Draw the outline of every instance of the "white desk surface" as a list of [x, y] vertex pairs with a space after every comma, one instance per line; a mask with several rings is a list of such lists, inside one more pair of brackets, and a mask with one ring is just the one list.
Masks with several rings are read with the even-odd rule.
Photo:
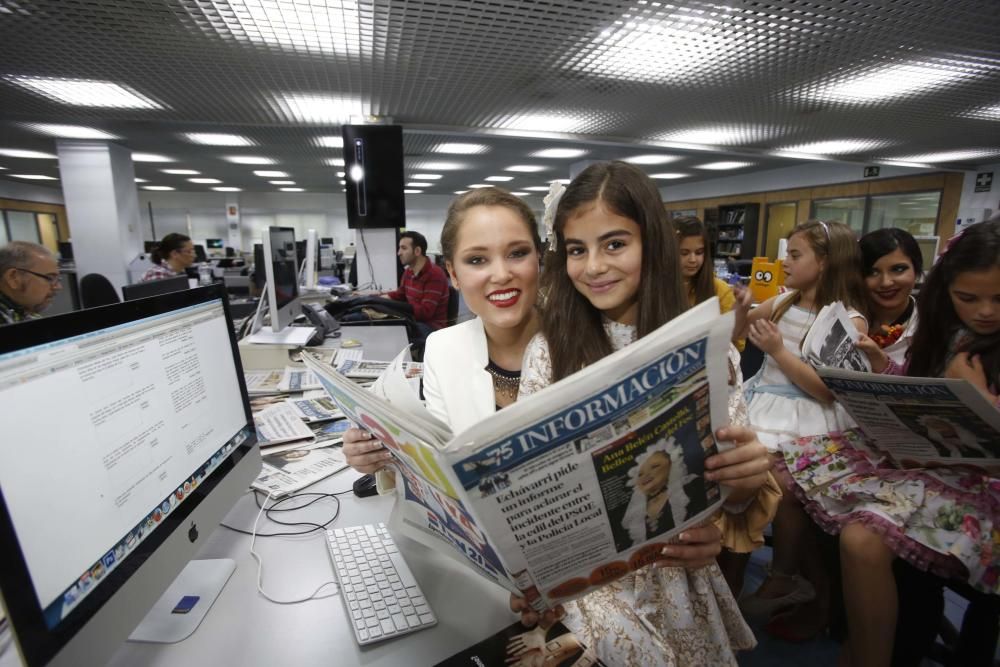
[[[257, 567], [249, 552], [250, 537], [220, 527], [210, 536], [198, 557], [207, 558], [233, 558], [238, 568], [193, 636], [172, 646], [126, 642], [109, 664], [114, 667], [157, 666], [309, 666], [313, 665], [430, 666], [504, 628], [517, 619], [508, 609], [508, 593], [448, 558], [399, 535], [394, 536], [439, 621], [437, 626], [363, 648], [356, 643], [339, 595], [298, 604], [280, 605], [265, 600], [256, 590]], [[304, 597], [323, 582], [333, 580], [334, 576], [323, 533], [300, 537], [257, 538], [256, 549], [263, 559], [263, 590], [278, 600]], [[331, 527], [341, 527], [388, 520], [392, 497], [358, 498], [350, 493], [341, 496], [341, 514]], [[258, 510], [250, 494], [241, 498], [224, 523], [249, 530]], [[349, 468], [305, 490], [332, 492], [350, 489], [358, 474]], [[321, 521], [332, 515], [333, 503], [322, 501], [298, 514], [297, 520]], [[288, 530], [261, 517], [258, 532]], [[326, 592], [338, 590], [331, 584]]]
[[360, 325], [342, 324], [340, 338], [327, 339], [338, 348], [345, 339], [354, 339], [361, 342], [365, 359], [380, 361], [389, 361], [395, 358], [400, 351], [409, 345], [405, 325]]

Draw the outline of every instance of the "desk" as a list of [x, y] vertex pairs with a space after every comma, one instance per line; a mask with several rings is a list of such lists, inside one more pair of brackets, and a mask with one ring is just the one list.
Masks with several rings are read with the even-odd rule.
[[[450, 559], [400, 535], [393, 535], [438, 619], [437, 626], [363, 648], [356, 643], [340, 595], [293, 605], [277, 605], [266, 600], [256, 592], [256, 563], [249, 554], [250, 537], [220, 527], [207, 539], [199, 558], [233, 558], [237, 569], [197, 631], [187, 639], [171, 646], [126, 642], [110, 662], [112, 667], [233, 665], [290, 666], [334, 665], [341, 667], [354, 665], [419, 667], [431, 665], [495, 633], [517, 619], [508, 609], [508, 593]], [[263, 589], [278, 600], [303, 597], [320, 584], [335, 577], [322, 534], [299, 537], [258, 539], [255, 548], [264, 560]], [[388, 521], [392, 497], [357, 498], [351, 492], [341, 496], [341, 514], [331, 528]], [[228, 515], [224, 523], [249, 529], [258, 510], [251, 496], [245, 495]], [[349, 468], [307, 489], [332, 492], [350, 489], [358, 474]], [[299, 513], [300, 519], [321, 521], [331, 515], [332, 504], [326, 501]], [[262, 517], [258, 530], [266, 532], [281, 528]]]
[[[369, 360], [386, 361], [394, 359], [399, 352], [409, 346], [405, 326], [384, 326], [350, 325], [341, 325], [339, 337], [325, 339], [319, 349], [334, 350], [340, 348], [342, 341], [352, 339], [361, 342], [364, 358]], [[239, 349], [244, 370], [251, 370], [283, 368], [288, 365], [299, 365], [289, 359], [290, 352], [294, 352], [295, 348], [267, 345], [257, 345], [240, 342]]]

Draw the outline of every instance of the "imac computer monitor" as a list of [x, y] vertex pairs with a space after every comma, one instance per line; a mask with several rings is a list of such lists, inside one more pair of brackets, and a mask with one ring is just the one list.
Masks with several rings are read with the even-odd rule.
[[223, 249], [223, 240], [217, 238], [213, 239], [209, 238], [211, 239], [206, 239], [206, 244], [205, 244], [208, 249]]
[[188, 289], [190, 285], [187, 275], [185, 275], [123, 286], [122, 290], [125, 301], [130, 301]]
[[58, 251], [60, 259], [65, 262], [70, 262], [74, 260], [72, 245], [70, 242], [64, 242], [60, 241], [58, 244]]
[[260, 472], [261, 461], [223, 286], [210, 286], [0, 327], [0, 411], [4, 424], [4, 447], [0, 447], [0, 594], [24, 665], [105, 665]]
[[195, 243], [194, 247], [196, 255], [196, 262], [201, 263], [208, 261], [208, 260], [204, 246]]
[[285, 227], [268, 227], [263, 236], [264, 267], [266, 278], [266, 295], [270, 312], [270, 325], [272, 333], [277, 333], [290, 326], [295, 317], [302, 313], [298, 297], [298, 272], [296, 243], [293, 229]]

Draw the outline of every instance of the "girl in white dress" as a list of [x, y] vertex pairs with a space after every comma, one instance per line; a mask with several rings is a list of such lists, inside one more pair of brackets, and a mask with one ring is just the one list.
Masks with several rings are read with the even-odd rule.
[[[646, 335], [688, 308], [679, 262], [676, 237], [667, 219], [656, 186], [640, 169], [622, 162], [592, 164], [571, 182], [558, 204], [551, 233], [553, 242], [546, 256], [541, 290], [544, 295], [540, 332], [529, 344], [522, 364], [521, 397], [532, 394]], [[756, 644], [714, 559], [719, 545], [702, 559], [703, 567], [678, 567], [670, 546], [664, 553], [668, 560], [626, 576], [566, 606], [566, 624], [609, 665], [735, 665], [734, 650], [751, 648]], [[765, 451], [748, 428], [730, 427], [717, 433], [720, 439], [742, 441], [736, 451], [754, 448], [760, 453], [747, 463], [739, 477], [722, 476], [710, 463], [707, 477], [733, 487], [723, 517], [716, 522], [725, 540], [734, 533], [733, 523], [745, 533], [758, 533], [771, 518], [776, 497], [760, 491], [770, 478]]]

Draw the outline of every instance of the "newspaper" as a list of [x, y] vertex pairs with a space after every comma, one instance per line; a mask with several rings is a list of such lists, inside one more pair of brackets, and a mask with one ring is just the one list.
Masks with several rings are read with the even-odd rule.
[[345, 414], [354, 422], [371, 431], [393, 454], [397, 477], [397, 498], [391, 521], [393, 528], [466, 564], [481, 575], [522, 596], [538, 610], [568, 601], [661, 558], [662, 549], [680, 530], [714, 515], [725, 499], [722, 487], [704, 478], [704, 460], [719, 450], [713, 432], [727, 423], [728, 349], [733, 314], [719, 315], [718, 302], [712, 298], [630, 346], [456, 434], [424, 409], [406, 381], [401, 353], [369, 393], [318, 361], [303, 359]]
[[282, 402], [265, 408], [254, 415], [254, 419], [260, 447], [313, 438], [313, 432], [302, 420], [293, 407], [286, 402]]
[[328, 421], [338, 419], [343, 419], [345, 415], [338, 409], [336, 404], [328, 397], [321, 398], [289, 398], [286, 402], [298, 416], [299, 418], [309, 422], [313, 422]]
[[898, 467], [925, 467], [929, 465], [971, 465], [990, 470], [1000, 469], [1000, 412], [972, 385], [965, 380], [905, 377], [820, 368], [817, 372], [838, 401], [843, 405], [867, 437], [872, 448]]
[[283, 374], [281, 370], [257, 370], [253, 371], [244, 371], [244, 378], [248, 394], [252, 396], [280, 393], [279, 385], [282, 379]]
[[298, 491], [347, 467], [346, 460], [339, 448], [326, 447], [319, 449], [293, 449], [274, 454], [265, 453], [262, 457], [262, 470], [259, 477], [250, 485], [255, 489], [268, 493], [273, 497], [278, 498]]
[[320, 384], [313, 373], [305, 369], [290, 367], [285, 367], [282, 378], [278, 385], [278, 390], [282, 392], [298, 392], [322, 388]]
[[[392, 362], [357, 359], [345, 359], [336, 367], [336, 371], [349, 378], [356, 379], [374, 379], [380, 376]], [[407, 378], [419, 378], [422, 374], [422, 363], [414, 362], [404, 362], [403, 370]]]
[[841, 302], [835, 302], [822, 307], [803, 342], [803, 352], [812, 365], [818, 367], [822, 366], [847, 369], [864, 372], [872, 371], [868, 357], [855, 346], [860, 336], [847, 311]]

